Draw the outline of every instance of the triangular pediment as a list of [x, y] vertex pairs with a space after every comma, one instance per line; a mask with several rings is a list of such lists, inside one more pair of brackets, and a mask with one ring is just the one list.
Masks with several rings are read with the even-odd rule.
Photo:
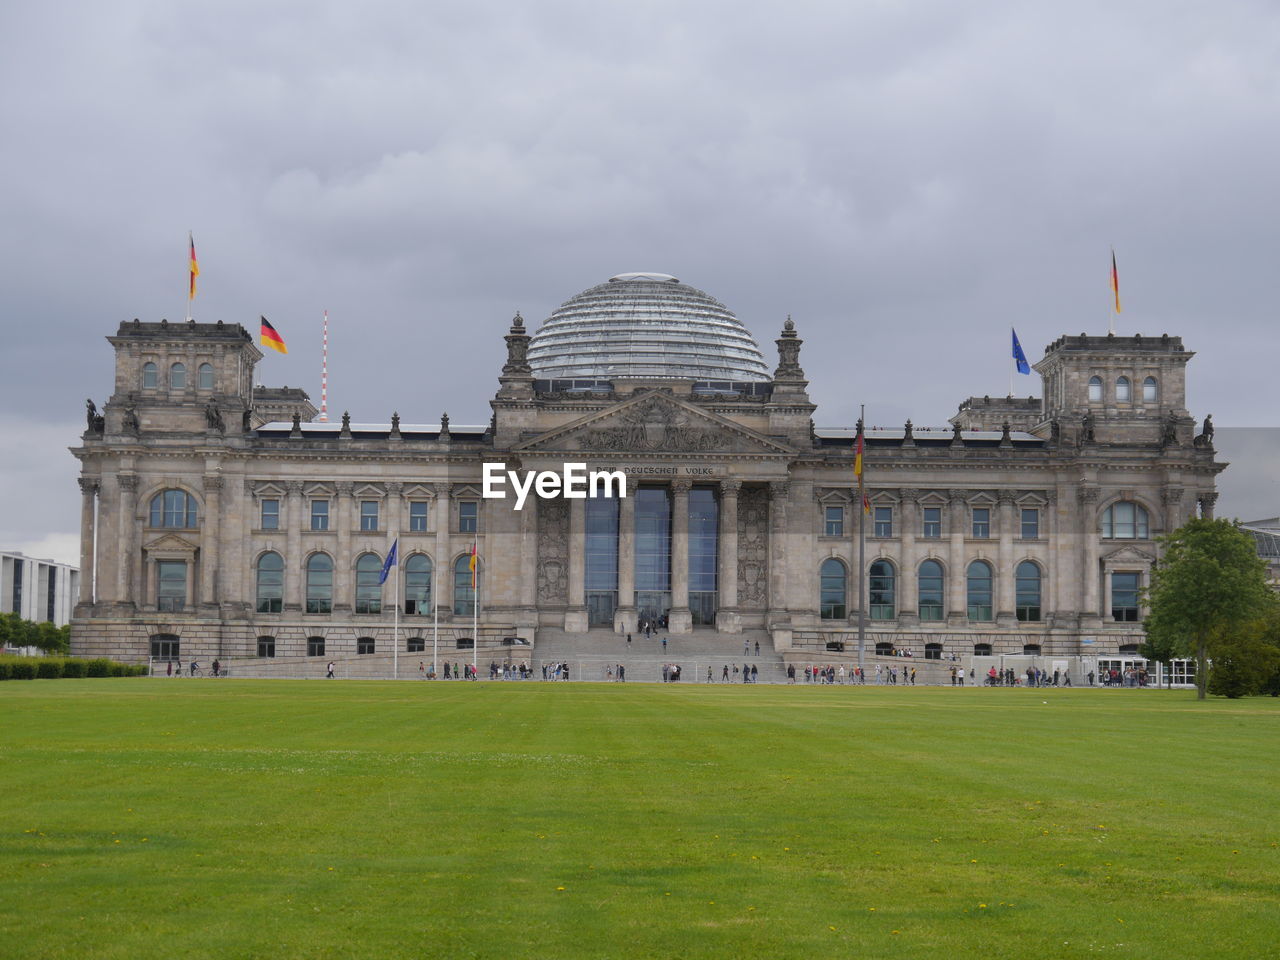
[[194, 553], [199, 545], [177, 534], [168, 533], [148, 542], [145, 547], [148, 553], [154, 555], [159, 553], [170, 554], [187, 554]]
[[794, 450], [785, 444], [663, 393], [651, 391], [530, 439], [518, 445], [515, 449], [540, 452], [681, 453], [717, 453], [785, 456], [794, 454]]
[[1102, 560], [1107, 563], [1129, 563], [1152, 564], [1157, 560], [1154, 555], [1130, 545], [1125, 545], [1103, 555]]

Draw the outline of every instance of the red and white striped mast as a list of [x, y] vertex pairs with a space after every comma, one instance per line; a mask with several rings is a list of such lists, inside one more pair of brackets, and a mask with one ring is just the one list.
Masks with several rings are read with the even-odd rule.
[[321, 403], [319, 415], [319, 422], [327, 422], [327, 362], [328, 340], [328, 317], [326, 309], [323, 316], [322, 366], [321, 393]]

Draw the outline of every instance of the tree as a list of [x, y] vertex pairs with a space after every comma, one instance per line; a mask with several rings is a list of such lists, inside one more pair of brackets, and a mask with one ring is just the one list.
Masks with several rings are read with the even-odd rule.
[[1280, 617], [1272, 616], [1245, 625], [1237, 631], [1211, 639], [1210, 649], [1213, 665], [1209, 680], [1209, 692], [1232, 698], [1259, 694], [1280, 668]]
[[1150, 613], [1144, 624], [1148, 644], [1158, 651], [1168, 647], [1195, 658], [1198, 699], [1204, 699], [1207, 691], [1209, 647], [1216, 637], [1219, 641], [1239, 634], [1245, 624], [1272, 616], [1277, 601], [1267, 582], [1265, 563], [1257, 557], [1254, 539], [1227, 520], [1194, 519], [1161, 539], [1166, 551], [1153, 570], [1148, 596]]

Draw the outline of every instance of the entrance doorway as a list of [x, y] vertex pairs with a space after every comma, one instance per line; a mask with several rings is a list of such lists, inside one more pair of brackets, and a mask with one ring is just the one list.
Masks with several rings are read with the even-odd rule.
[[616, 608], [616, 593], [612, 591], [594, 591], [586, 593], [586, 603], [588, 615], [588, 622], [590, 626], [607, 626], [612, 627]]

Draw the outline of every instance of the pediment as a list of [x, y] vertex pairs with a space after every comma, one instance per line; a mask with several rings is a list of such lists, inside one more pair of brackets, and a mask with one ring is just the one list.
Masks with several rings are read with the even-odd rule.
[[286, 496], [287, 490], [283, 483], [275, 481], [253, 481], [252, 491], [254, 496], [261, 499], [266, 498], [282, 499]]
[[1101, 556], [1104, 563], [1129, 563], [1154, 564], [1157, 559], [1154, 555], [1130, 545], [1125, 545]]
[[852, 490], [847, 488], [820, 488], [817, 494], [817, 498], [819, 502], [830, 505], [839, 504], [843, 504], [851, 502], [853, 498]]
[[383, 485], [370, 483], [361, 483], [354, 486], [353, 495], [356, 499], [367, 500], [375, 500], [382, 499], [385, 495], [385, 489]]
[[523, 442], [515, 449], [541, 452], [626, 453], [720, 453], [783, 456], [795, 454], [789, 446], [716, 415], [708, 413], [668, 395], [654, 391], [646, 393]]
[[148, 542], [144, 545], [147, 552], [153, 556], [157, 554], [174, 555], [185, 555], [194, 554], [198, 548], [198, 544], [191, 541], [177, 534], [171, 533], [166, 533]]
[[435, 491], [430, 485], [421, 483], [411, 483], [404, 486], [402, 493], [402, 497], [406, 499], [434, 499], [436, 495]]

